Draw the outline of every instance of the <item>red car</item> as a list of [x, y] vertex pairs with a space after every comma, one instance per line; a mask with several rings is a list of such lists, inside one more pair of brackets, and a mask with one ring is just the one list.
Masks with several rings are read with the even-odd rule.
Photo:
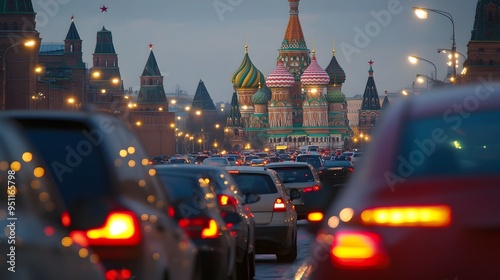
[[344, 190], [331, 206], [311, 248], [311, 254], [299, 270], [302, 276], [297, 279], [500, 279], [499, 259], [500, 245], [500, 88], [486, 85], [462, 88], [456, 87], [403, 100], [384, 112], [383, 121], [378, 122], [370, 149], [364, 153], [363, 162], [356, 171]]

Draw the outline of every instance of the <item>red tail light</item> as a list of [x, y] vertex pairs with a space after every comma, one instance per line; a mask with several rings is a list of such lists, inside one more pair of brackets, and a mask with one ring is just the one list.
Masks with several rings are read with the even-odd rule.
[[320, 186], [318, 185], [313, 185], [315, 186], [303, 188], [302, 191], [302, 192], [306, 193], [307, 192], [319, 191], [320, 190]]
[[141, 239], [139, 221], [133, 212], [127, 211], [117, 211], [109, 213], [104, 223], [101, 227], [84, 231], [74, 231], [70, 233], [70, 235], [74, 241], [82, 246], [131, 246], [139, 244]]
[[334, 237], [330, 252], [331, 261], [335, 266], [357, 268], [378, 267], [385, 266], [388, 262], [388, 258], [385, 252], [383, 251], [380, 237], [374, 233], [358, 231], [339, 231]]
[[108, 270], [105, 275], [105, 279], [108, 280], [127, 280], [132, 279], [132, 274], [130, 270], [126, 269], [115, 269], [111, 270]]
[[237, 202], [235, 198], [231, 196], [220, 194], [219, 193], [218, 198], [219, 205], [222, 211], [225, 211], [236, 212], [236, 208]]
[[61, 217], [61, 222], [63, 226], [68, 227], [71, 225], [71, 219], [69, 214], [66, 210], [65, 213], [64, 211]]
[[285, 212], [286, 210], [286, 206], [284, 200], [281, 198], [277, 198], [274, 203], [274, 204], [273, 208], [274, 212]]
[[203, 238], [201, 239], [216, 238], [219, 234], [219, 229], [218, 225], [216, 221], [207, 217], [198, 217], [194, 218], [185, 218], [181, 219], [178, 223], [181, 228], [183, 228], [188, 235], [193, 238]]
[[352, 167], [347, 167], [346, 170], [350, 172], [354, 172], [354, 168]]

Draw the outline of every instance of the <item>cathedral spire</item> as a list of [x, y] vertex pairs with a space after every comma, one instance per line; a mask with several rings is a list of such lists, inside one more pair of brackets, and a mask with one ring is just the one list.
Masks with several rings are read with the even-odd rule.
[[299, 12], [298, 8], [300, 0], [289, 0], [290, 10], [290, 15], [289, 20], [281, 48], [283, 50], [288, 50], [292, 49], [297, 50], [306, 50], [307, 48], [299, 18]]
[[361, 110], [380, 110], [380, 104], [379, 97], [373, 76], [373, 70], [372, 66], [374, 62], [371, 60], [368, 62], [370, 66], [369, 69], [369, 75], [365, 89], [362, 103]]

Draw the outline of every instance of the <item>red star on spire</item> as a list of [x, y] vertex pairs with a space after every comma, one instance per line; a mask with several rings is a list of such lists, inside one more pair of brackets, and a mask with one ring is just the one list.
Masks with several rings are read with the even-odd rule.
[[101, 14], [103, 12], [107, 12], [108, 6], [107, 8], [104, 4], [100, 9], [101, 9]]
[[74, 21], [74, 16], [72, 14], [71, 18], [71, 21]]
[[149, 46], [150, 50], [152, 50], [153, 46], [154, 45], [150, 43]]
[[369, 62], [368, 62], [370, 66], [374, 63], [371, 59]]

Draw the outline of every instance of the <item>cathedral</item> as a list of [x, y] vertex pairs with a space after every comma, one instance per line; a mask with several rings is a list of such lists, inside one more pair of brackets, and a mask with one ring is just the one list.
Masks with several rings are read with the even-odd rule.
[[[227, 119], [225, 133], [226, 141], [234, 151], [250, 147], [254, 149], [295, 149], [305, 145], [315, 145], [327, 149], [344, 149], [344, 143], [352, 134], [348, 124], [346, 98], [341, 89], [346, 77], [345, 73], [337, 61], [334, 50], [329, 64], [324, 70], [319, 64], [316, 58], [315, 51], [308, 49], [303, 33], [299, 17], [299, 0], [289, 0], [290, 14], [288, 25], [279, 51], [275, 69], [266, 77], [255, 66], [250, 59], [247, 45], [242, 63], [232, 76], [233, 94], [230, 113]], [[246, 136], [248, 144], [242, 145], [242, 135]]]

